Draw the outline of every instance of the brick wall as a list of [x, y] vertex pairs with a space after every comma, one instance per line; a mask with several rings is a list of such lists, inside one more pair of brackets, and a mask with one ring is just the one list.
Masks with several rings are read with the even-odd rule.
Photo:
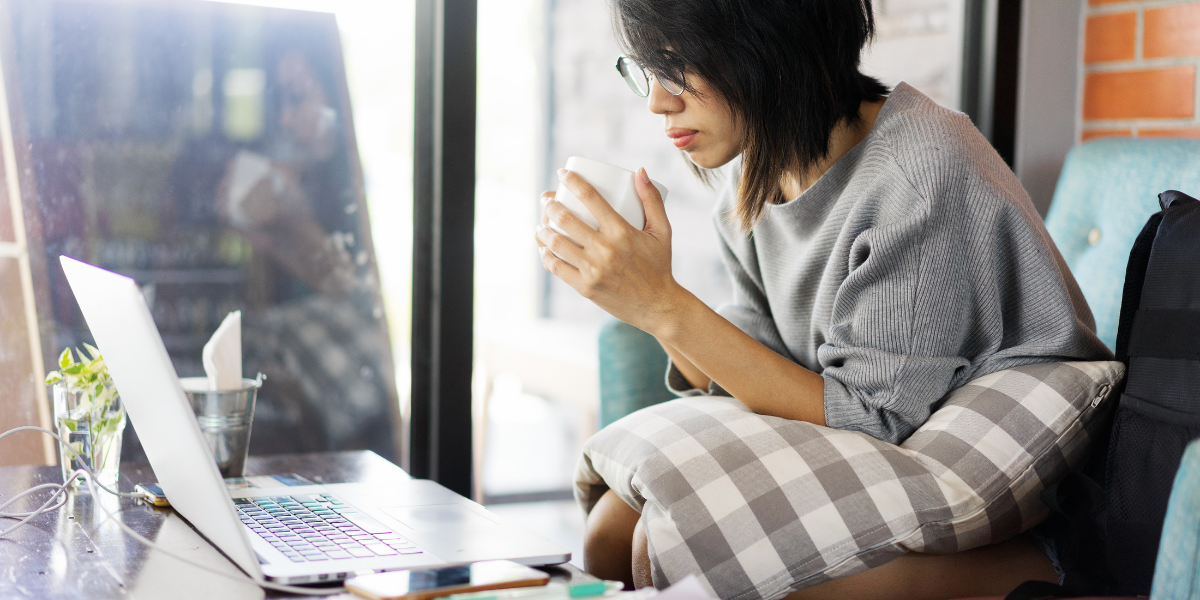
[[1082, 107], [1082, 141], [1107, 136], [1162, 137], [1200, 137], [1200, 94], [1197, 87], [1197, 68], [1200, 64], [1200, 0], [1088, 0], [1085, 35]]

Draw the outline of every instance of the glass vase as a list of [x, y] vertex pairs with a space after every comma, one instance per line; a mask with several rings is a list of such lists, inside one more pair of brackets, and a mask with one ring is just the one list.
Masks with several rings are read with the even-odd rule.
[[[99, 402], [91, 392], [71, 392], [64, 383], [53, 384], [54, 412], [56, 428], [62, 440], [59, 445], [60, 459], [64, 482], [76, 470], [86, 467], [92, 471], [95, 481], [114, 490], [119, 476], [120, 457], [126, 416], [121, 400], [115, 393], [103, 395]], [[76, 489], [80, 489], [81, 481], [77, 479], [72, 486]]]

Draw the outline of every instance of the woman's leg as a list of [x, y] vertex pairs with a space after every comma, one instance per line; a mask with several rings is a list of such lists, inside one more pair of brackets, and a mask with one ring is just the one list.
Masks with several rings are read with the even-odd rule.
[[627, 589], [633, 589], [632, 553], [634, 530], [640, 518], [640, 514], [609, 489], [601, 498], [589, 514], [587, 519], [584, 546], [585, 571], [599, 578], [624, 582]]
[[[985, 596], [1004, 596], [1024, 581], [1039, 580], [1057, 583], [1059, 578], [1052, 564], [1040, 550], [1023, 535], [1006, 542], [958, 553], [941, 555], [909, 553], [881, 566], [854, 575], [820, 584], [788, 595], [785, 600], [803, 600], [827, 598], [843, 600], [939, 600]], [[636, 575], [643, 570], [648, 576], [650, 567], [645, 537], [634, 535], [633, 568], [636, 583], [643, 584]]]
[[634, 588], [653, 587], [651, 567], [648, 550], [648, 540], [644, 528], [644, 519], [639, 519], [634, 530], [632, 542], [632, 558], [633, 584]]

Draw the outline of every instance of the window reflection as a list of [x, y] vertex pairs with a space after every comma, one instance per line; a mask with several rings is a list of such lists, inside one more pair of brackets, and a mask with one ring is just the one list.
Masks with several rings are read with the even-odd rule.
[[260, 453], [366, 448], [396, 459], [393, 432], [399, 429], [395, 387], [335, 22], [331, 15], [200, 2], [125, 3], [47, 0], [10, 5], [21, 107], [34, 174], [42, 222], [58, 348], [91, 339], [56, 260], [64, 253], [134, 277], [142, 287], [180, 376], [203, 375], [201, 348], [228, 311], [243, 310], [244, 373], [265, 372], [269, 378], [259, 396], [250, 451]]

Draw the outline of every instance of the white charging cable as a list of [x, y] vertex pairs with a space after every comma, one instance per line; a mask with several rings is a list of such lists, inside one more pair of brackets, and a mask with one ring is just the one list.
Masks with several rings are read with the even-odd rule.
[[[54, 511], [65, 505], [69, 486], [77, 479], [84, 480], [93, 498], [99, 497], [97, 487], [119, 497], [142, 498], [142, 494], [117, 492], [95, 481], [90, 469], [82, 465], [81, 469], [74, 471], [62, 484], [50, 483], [37, 485], [18, 494], [0, 505], [0, 518], [21, 519], [17, 523], [0, 533], [0, 538], [6, 537], [13, 531], [25, 525], [31, 520], [43, 514]], [[323, 596], [346, 592], [345, 587], [308, 588], [278, 584], [254, 579], [248, 576], [230, 574], [193, 561], [188, 558], [164, 549], [135, 531], [123, 522], [103, 503], [97, 503], [109, 519], [128, 535], [145, 545], [173, 558], [203, 570], [240, 582], [259, 586], [266, 589], [302, 595]], [[24, 512], [6, 512], [7, 508], [16, 501], [43, 490], [53, 490], [50, 496], [35, 510]], [[0, 434], [0, 439], [21, 431], [36, 431], [47, 434], [62, 442], [62, 438], [54, 432], [37, 426], [21, 426]], [[78, 452], [63, 442], [60, 447], [68, 449], [73, 455], [78, 456]]]

